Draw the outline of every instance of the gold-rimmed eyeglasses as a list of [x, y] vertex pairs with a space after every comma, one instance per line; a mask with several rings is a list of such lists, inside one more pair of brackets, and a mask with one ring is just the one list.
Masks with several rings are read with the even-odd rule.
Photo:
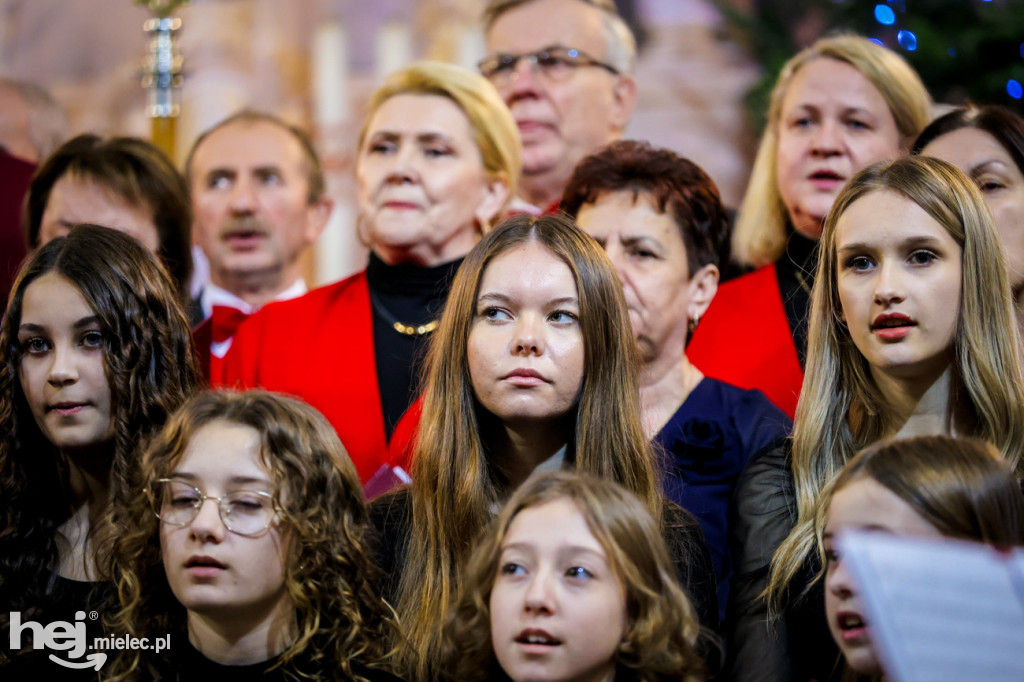
[[174, 478], [162, 478], [152, 482], [149, 487], [150, 497], [155, 515], [164, 523], [174, 526], [187, 526], [194, 521], [206, 500], [216, 500], [223, 525], [230, 531], [246, 537], [258, 537], [267, 531], [281, 510], [272, 493], [258, 490], [237, 490], [218, 497], [208, 495], [188, 481]]
[[604, 69], [616, 76], [621, 72], [616, 68], [589, 55], [583, 51], [573, 48], [554, 46], [531, 53], [519, 54], [510, 54], [500, 53], [486, 58], [477, 64], [481, 73], [496, 86], [501, 86], [512, 80], [516, 73], [519, 61], [524, 59], [529, 61], [542, 77], [555, 81], [567, 79], [576, 69], [583, 67], [596, 67]]

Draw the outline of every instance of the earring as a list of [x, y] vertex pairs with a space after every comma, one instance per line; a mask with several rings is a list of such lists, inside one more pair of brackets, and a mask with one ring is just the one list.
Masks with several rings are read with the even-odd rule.
[[699, 323], [700, 319], [700, 315], [698, 314], [691, 317], [688, 316], [688, 333], [691, 334], [695, 331]]

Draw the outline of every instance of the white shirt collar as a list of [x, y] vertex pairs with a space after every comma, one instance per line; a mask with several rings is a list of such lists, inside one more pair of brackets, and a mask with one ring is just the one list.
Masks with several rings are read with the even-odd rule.
[[[200, 296], [200, 304], [205, 318], [211, 316], [213, 306], [225, 306], [233, 308], [250, 315], [255, 312], [256, 308], [232, 293], [212, 283], [208, 283], [204, 288]], [[297, 298], [308, 292], [308, 287], [303, 279], [299, 278], [290, 286], [279, 293], [273, 300], [279, 301]]]

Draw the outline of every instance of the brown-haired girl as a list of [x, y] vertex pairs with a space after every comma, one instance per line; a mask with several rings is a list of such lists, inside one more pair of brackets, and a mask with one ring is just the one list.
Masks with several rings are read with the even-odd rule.
[[331, 426], [315, 409], [297, 400], [260, 391], [245, 393], [211, 392], [196, 396], [174, 415], [142, 460], [142, 473], [147, 486], [119, 520], [126, 530], [116, 549], [121, 566], [118, 587], [123, 607], [114, 624], [135, 638], [171, 635], [171, 646], [161, 655], [151, 650], [127, 650], [115, 664], [116, 680], [189, 679], [330, 680], [388, 681], [396, 678], [377, 667], [386, 666], [395, 628], [390, 609], [372, 587], [373, 568], [366, 552], [367, 519], [358, 474]]
[[464, 681], [547, 679], [552, 682], [575, 680], [653, 681], [668, 679], [692, 682], [704, 679], [704, 666], [694, 647], [700, 626], [692, 606], [675, 581], [674, 570], [658, 524], [637, 498], [612, 482], [564, 470], [534, 475], [515, 492], [467, 564], [457, 602], [445, 632], [446, 658], [443, 668], [449, 679]]
[[[84, 224], [39, 249], [23, 267], [15, 283], [0, 330], [4, 360], [0, 366], [0, 598], [0, 637], [6, 646], [9, 613], [19, 612], [22, 622], [75, 621], [76, 612], [102, 611], [112, 603], [110, 546], [113, 527], [107, 519], [110, 506], [124, 503], [137, 480], [137, 459], [146, 442], [198, 385], [188, 323], [179, 305], [176, 289], [166, 272], [135, 239], [110, 229]], [[48, 673], [60, 673], [58, 666], [46, 660], [45, 648], [32, 653], [25, 633], [14, 665], [38, 658]]]

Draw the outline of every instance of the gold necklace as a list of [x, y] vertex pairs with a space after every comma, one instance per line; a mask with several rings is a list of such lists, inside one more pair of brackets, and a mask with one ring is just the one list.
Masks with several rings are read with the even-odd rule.
[[397, 332], [406, 336], [415, 336], [419, 337], [424, 336], [436, 330], [439, 324], [439, 320], [432, 320], [424, 324], [418, 325], [407, 325], [397, 320], [384, 306], [372, 292], [370, 292], [370, 300], [373, 307], [391, 326]]

